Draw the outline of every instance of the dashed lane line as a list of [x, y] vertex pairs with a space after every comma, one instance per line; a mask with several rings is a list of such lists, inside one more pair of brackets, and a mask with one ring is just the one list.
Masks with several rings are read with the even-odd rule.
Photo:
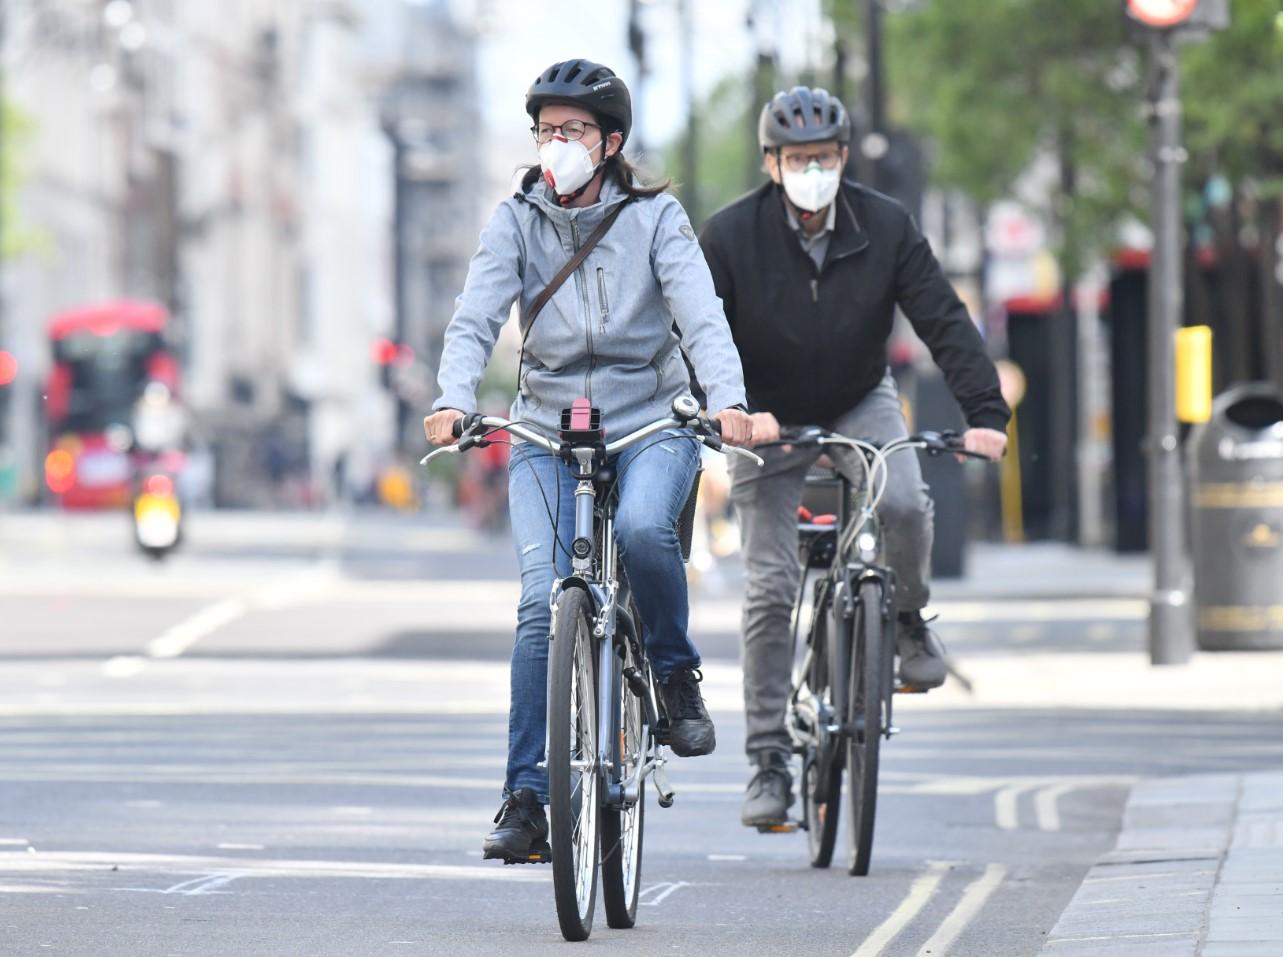
[[1059, 799], [1067, 793], [1075, 789], [1075, 784], [1062, 784], [1041, 789], [1035, 795], [1034, 803], [1035, 817], [1039, 829], [1048, 832], [1056, 832], [1061, 830], [1061, 819], [1059, 813]]
[[994, 793], [995, 823], [1000, 830], [1016, 830], [1019, 826], [1018, 804], [1020, 796], [1033, 789], [1034, 785], [1028, 784], [1012, 785], [1001, 788]]
[[245, 614], [249, 608], [248, 604], [240, 598], [228, 598], [206, 607], [168, 629], [147, 645], [146, 652], [150, 658], [177, 658], [201, 640]]
[[949, 949], [970, 923], [980, 912], [987, 901], [1001, 884], [1007, 873], [1006, 866], [999, 864], [989, 864], [981, 876], [965, 889], [959, 902], [919, 951], [916, 957], [945, 957]]
[[950, 862], [934, 861], [928, 863], [928, 870], [914, 880], [907, 895], [896, 908], [864, 941], [851, 957], [878, 957], [894, 939], [925, 907], [936, 892], [951, 866]]

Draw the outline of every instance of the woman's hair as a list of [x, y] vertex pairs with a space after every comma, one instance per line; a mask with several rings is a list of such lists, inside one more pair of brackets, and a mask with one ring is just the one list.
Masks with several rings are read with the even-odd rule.
[[[624, 156], [621, 149], [605, 160], [604, 172], [607, 179], [612, 179], [623, 192], [632, 197], [639, 198], [649, 198], [663, 193], [671, 187], [672, 181], [668, 178], [650, 185], [642, 185], [638, 171]], [[525, 166], [520, 186], [522, 192], [527, 193], [542, 176], [541, 167], [537, 164]], [[609, 129], [603, 125], [603, 130]]]

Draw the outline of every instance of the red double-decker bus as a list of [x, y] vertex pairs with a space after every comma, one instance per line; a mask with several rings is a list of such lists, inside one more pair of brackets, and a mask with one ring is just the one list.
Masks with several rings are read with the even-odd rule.
[[123, 300], [74, 309], [52, 316], [47, 327], [53, 363], [45, 395], [49, 448], [45, 461], [45, 483], [58, 502], [66, 508], [106, 508], [123, 506], [130, 500], [133, 469], [130, 451], [133, 444], [132, 419], [136, 403], [149, 382], [163, 382], [177, 397], [179, 385], [179, 366], [164, 337], [170, 318], [164, 306], [148, 301]]

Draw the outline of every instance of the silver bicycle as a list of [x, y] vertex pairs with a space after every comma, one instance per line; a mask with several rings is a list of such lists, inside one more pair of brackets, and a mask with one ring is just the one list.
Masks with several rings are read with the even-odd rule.
[[557, 913], [563, 937], [573, 941], [586, 940], [592, 930], [599, 876], [609, 927], [632, 928], [636, 919], [643, 840], [645, 783], [653, 780], [660, 807], [671, 807], [675, 795], [665, 773], [668, 722], [661, 709], [642, 636], [641, 621], [620, 565], [613, 524], [617, 501], [614, 456], [641, 441], [698, 441], [715, 450], [743, 455], [761, 465], [763, 461], [750, 451], [723, 445], [716, 424], [701, 416], [695, 399], [684, 395], [673, 402], [672, 415], [606, 444], [598, 411], [582, 398], [562, 413], [561, 432], [555, 439], [521, 423], [473, 414], [455, 424], [458, 443], [432, 452], [421, 461], [483, 445], [499, 430], [554, 453], [576, 474], [574, 535], [570, 545], [573, 572], [553, 585], [548, 681], [546, 763], [549, 782], [550, 851]]

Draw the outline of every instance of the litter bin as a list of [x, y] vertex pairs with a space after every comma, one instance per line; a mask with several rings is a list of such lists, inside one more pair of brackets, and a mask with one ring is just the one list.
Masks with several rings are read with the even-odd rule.
[[1217, 397], [1209, 421], [1195, 428], [1189, 446], [1192, 481], [1192, 540], [1194, 551], [1197, 644], [1203, 651], [1283, 648], [1283, 393], [1269, 383], [1250, 383], [1234, 387]]

